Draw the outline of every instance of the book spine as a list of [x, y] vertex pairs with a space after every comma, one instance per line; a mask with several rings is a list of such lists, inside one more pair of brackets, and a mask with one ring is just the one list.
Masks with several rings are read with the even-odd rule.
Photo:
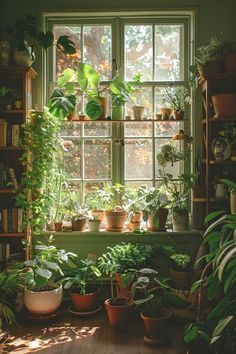
[[2, 226], [3, 230], [3, 233], [7, 233], [8, 231], [8, 214], [7, 209], [3, 209], [2, 212], [2, 220], [3, 228]]
[[18, 208], [14, 208], [16, 207], [12, 208], [13, 214], [13, 232], [16, 233], [18, 232]]
[[16, 177], [15, 172], [13, 168], [9, 168], [8, 170], [10, 178], [10, 179], [15, 190], [18, 190], [18, 183]]
[[5, 148], [7, 145], [7, 132], [8, 124], [5, 120], [3, 125], [4, 125], [3, 140], [3, 144]]
[[17, 223], [18, 227], [17, 225], [17, 232], [22, 232], [23, 216], [22, 211], [23, 210], [18, 208], [18, 214], [17, 221], [18, 219]]
[[8, 210], [7, 208], [7, 213], [8, 221], [7, 226], [8, 224], [8, 232], [11, 233], [13, 232], [13, 210], [14, 209], [10, 208]]
[[12, 145], [13, 147], [17, 147], [19, 146], [20, 134], [20, 129], [19, 125], [15, 124], [13, 124], [12, 127]]
[[0, 147], [4, 147], [4, 119], [0, 119]]
[[6, 137], [6, 145], [7, 147], [11, 147], [12, 145], [12, 126], [8, 124], [7, 128]]

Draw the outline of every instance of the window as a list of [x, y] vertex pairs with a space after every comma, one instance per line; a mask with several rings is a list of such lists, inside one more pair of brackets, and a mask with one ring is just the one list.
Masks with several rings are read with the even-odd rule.
[[[155, 121], [156, 113], [160, 110], [166, 87], [172, 83], [178, 86], [186, 85], [189, 53], [190, 53], [189, 36], [189, 16], [147, 16], [143, 17], [131, 16], [121, 16], [114, 18], [107, 16], [84, 17], [50, 18], [47, 23], [57, 37], [65, 33], [74, 39], [78, 51], [72, 58], [67, 57], [54, 49], [53, 60], [49, 66], [48, 80], [55, 83], [58, 77], [63, 70], [68, 67], [76, 68], [79, 61], [90, 63], [100, 74], [105, 86], [116, 72], [111, 59], [115, 57], [120, 72], [126, 80], [132, 82], [134, 75], [140, 72], [142, 76], [142, 82], [139, 89], [132, 94], [131, 101], [126, 103], [125, 112], [126, 116], [132, 116], [132, 105], [142, 103], [145, 107], [145, 121], [139, 122], [135, 121], [115, 122], [110, 121], [82, 122], [67, 122], [61, 134], [68, 147], [68, 155], [66, 159], [66, 165], [71, 185], [80, 192], [81, 197], [95, 186], [101, 187], [106, 183], [118, 183], [138, 186], [144, 184], [151, 186], [158, 185], [159, 175], [156, 155], [160, 150], [162, 145], [168, 143], [174, 134], [181, 129], [188, 130], [188, 122]], [[173, 167], [169, 166], [167, 170], [177, 177], [183, 169], [180, 162]], [[83, 112], [85, 101], [82, 97], [77, 106], [78, 111]]]

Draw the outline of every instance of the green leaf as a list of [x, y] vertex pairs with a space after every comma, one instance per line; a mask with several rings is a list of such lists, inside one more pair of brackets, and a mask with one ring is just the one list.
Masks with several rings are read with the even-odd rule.
[[100, 80], [100, 76], [95, 69], [88, 64], [82, 63], [80, 62], [78, 66], [78, 74], [77, 78], [79, 86], [80, 86], [82, 91], [86, 91], [88, 87], [91, 87], [97, 91], [98, 91], [98, 85]]
[[63, 35], [65, 36], [60, 36], [57, 41], [57, 46], [58, 50], [59, 50], [65, 54], [67, 54], [71, 55], [76, 53], [75, 43], [73, 42], [69, 36]]
[[36, 268], [36, 273], [43, 278], [50, 279], [52, 275], [52, 272], [46, 269], [38, 268], [37, 270]]
[[218, 274], [220, 281], [222, 281], [223, 273], [226, 265], [233, 256], [236, 255], [236, 245], [234, 248], [229, 251], [223, 259], [219, 266]]
[[97, 119], [101, 116], [103, 111], [102, 110], [102, 106], [100, 102], [97, 101], [99, 100], [92, 100], [88, 102], [86, 106], [86, 113], [92, 120], [96, 120]]
[[38, 42], [41, 47], [45, 49], [46, 49], [53, 45], [54, 37], [53, 33], [49, 31], [45, 32], [47, 33], [41, 32], [39, 33], [37, 37]]
[[220, 179], [221, 183], [222, 182], [229, 187], [231, 191], [236, 191], [236, 183], [233, 182], [229, 180], [225, 179]]
[[63, 92], [59, 90], [54, 90], [54, 92], [51, 98], [50, 99], [48, 106], [49, 108], [49, 112], [56, 117], [62, 120], [66, 118], [70, 112], [71, 113], [75, 108], [76, 102], [77, 99], [75, 95], [68, 95], [64, 96]]
[[234, 318], [234, 316], [227, 316], [227, 317], [220, 320], [215, 328], [213, 332], [213, 337], [215, 337], [221, 335], [224, 330], [227, 326]]
[[223, 211], [216, 211], [214, 212], [213, 212], [206, 216], [204, 223], [205, 225], [209, 222], [221, 215], [223, 215], [221, 214], [225, 212]]
[[74, 70], [70, 68], [68, 68], [64, 70], [58, 79], [58, 81], [57, 82], [59, 87], [61, 87], [67, 83], [72, 80], [75, 74]]

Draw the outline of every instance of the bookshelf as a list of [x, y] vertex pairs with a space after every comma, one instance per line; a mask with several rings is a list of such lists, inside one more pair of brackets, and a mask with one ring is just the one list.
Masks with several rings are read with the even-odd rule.
[[[9, 67], [0, 68], [0, 87], [6, 87], [8, 90], [5, 95], [0, 97], [0, 227], [1, 267], [4, 268], [8, 257], [14, 257], [14, 254], [21, 254], [24, 258], [24, 253], [22, 243], [22, 239], [28, 239], [28, 234], [22, 230], [22, 211], [15, 206], [15, 197], [20, 186], [21, 176], [23, 169], [19, 160], [22, 154], [22, 150], [20, 143], [22, 132], [21, 126], [27, 121], [27, 114], [28, 110], [32, 109], [32, 82], [37, 76], [36, 72], [31, 68], [17, 67], [13, 66]], [[14, 101], [19, 99], [22, 103], [20, 108], [16, 109]]]

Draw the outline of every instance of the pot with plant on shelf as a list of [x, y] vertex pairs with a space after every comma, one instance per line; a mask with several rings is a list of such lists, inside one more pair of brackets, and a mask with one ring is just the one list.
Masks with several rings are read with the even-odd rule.
[[103, 223], [104, 217], [105, 202], [104, 199], [105, 191], [101, 189], [96, 189], [86, 194], [85, 199], [85, 203], [88, 207], [90, 211], [91, 215], [95, 217]]
[[100, 221], [98, 216], [94, 216], [92, 215], [88, 217], [88, 231], [91, 232], [99, 232], [100, 230], [101, 225], [101, 221]]
[[191, 101], [191, 97], [189, 91], [186, 87], [176, 87], [172, 85], [170, 87], [166, 88], [165, 93], [165, 97], [163, 98], [163, 102], [165, 105], [169, 105], [169, 106], [173, 111], [174, 116], [175, 120], [180, 121], [184, 119], [184, 114], [187, 106], [190, 105]]
[[138, 188], [125, 188], [125, 190], [123, 198], [124, 204], [128, 214], [128, 224], [127, 226], [129, 230], [133, 231], [140, 227], [140, 226], [142, 219], [142, 211], [144, 207], [145, 203], [146, 187], [142, 186]]
[[93, 280], [94, 281], [101, 276], [101, 273], [97, 266], [96, 262], [91, 259], [78, 260], [78, 257], [71, 262], [71, 266], [66, 272], [64, 277], [62, 281], [65, 290], [69, 290], [69, 295], [71, 299], [73, 306], [69, 306], [69, 311], [73, 314], [78, 314], [82, 313], [91, 314], [98, 311], [102, 308], [99, 303], [99, 299], [100, 289], [97, 287], [90, 284]]

